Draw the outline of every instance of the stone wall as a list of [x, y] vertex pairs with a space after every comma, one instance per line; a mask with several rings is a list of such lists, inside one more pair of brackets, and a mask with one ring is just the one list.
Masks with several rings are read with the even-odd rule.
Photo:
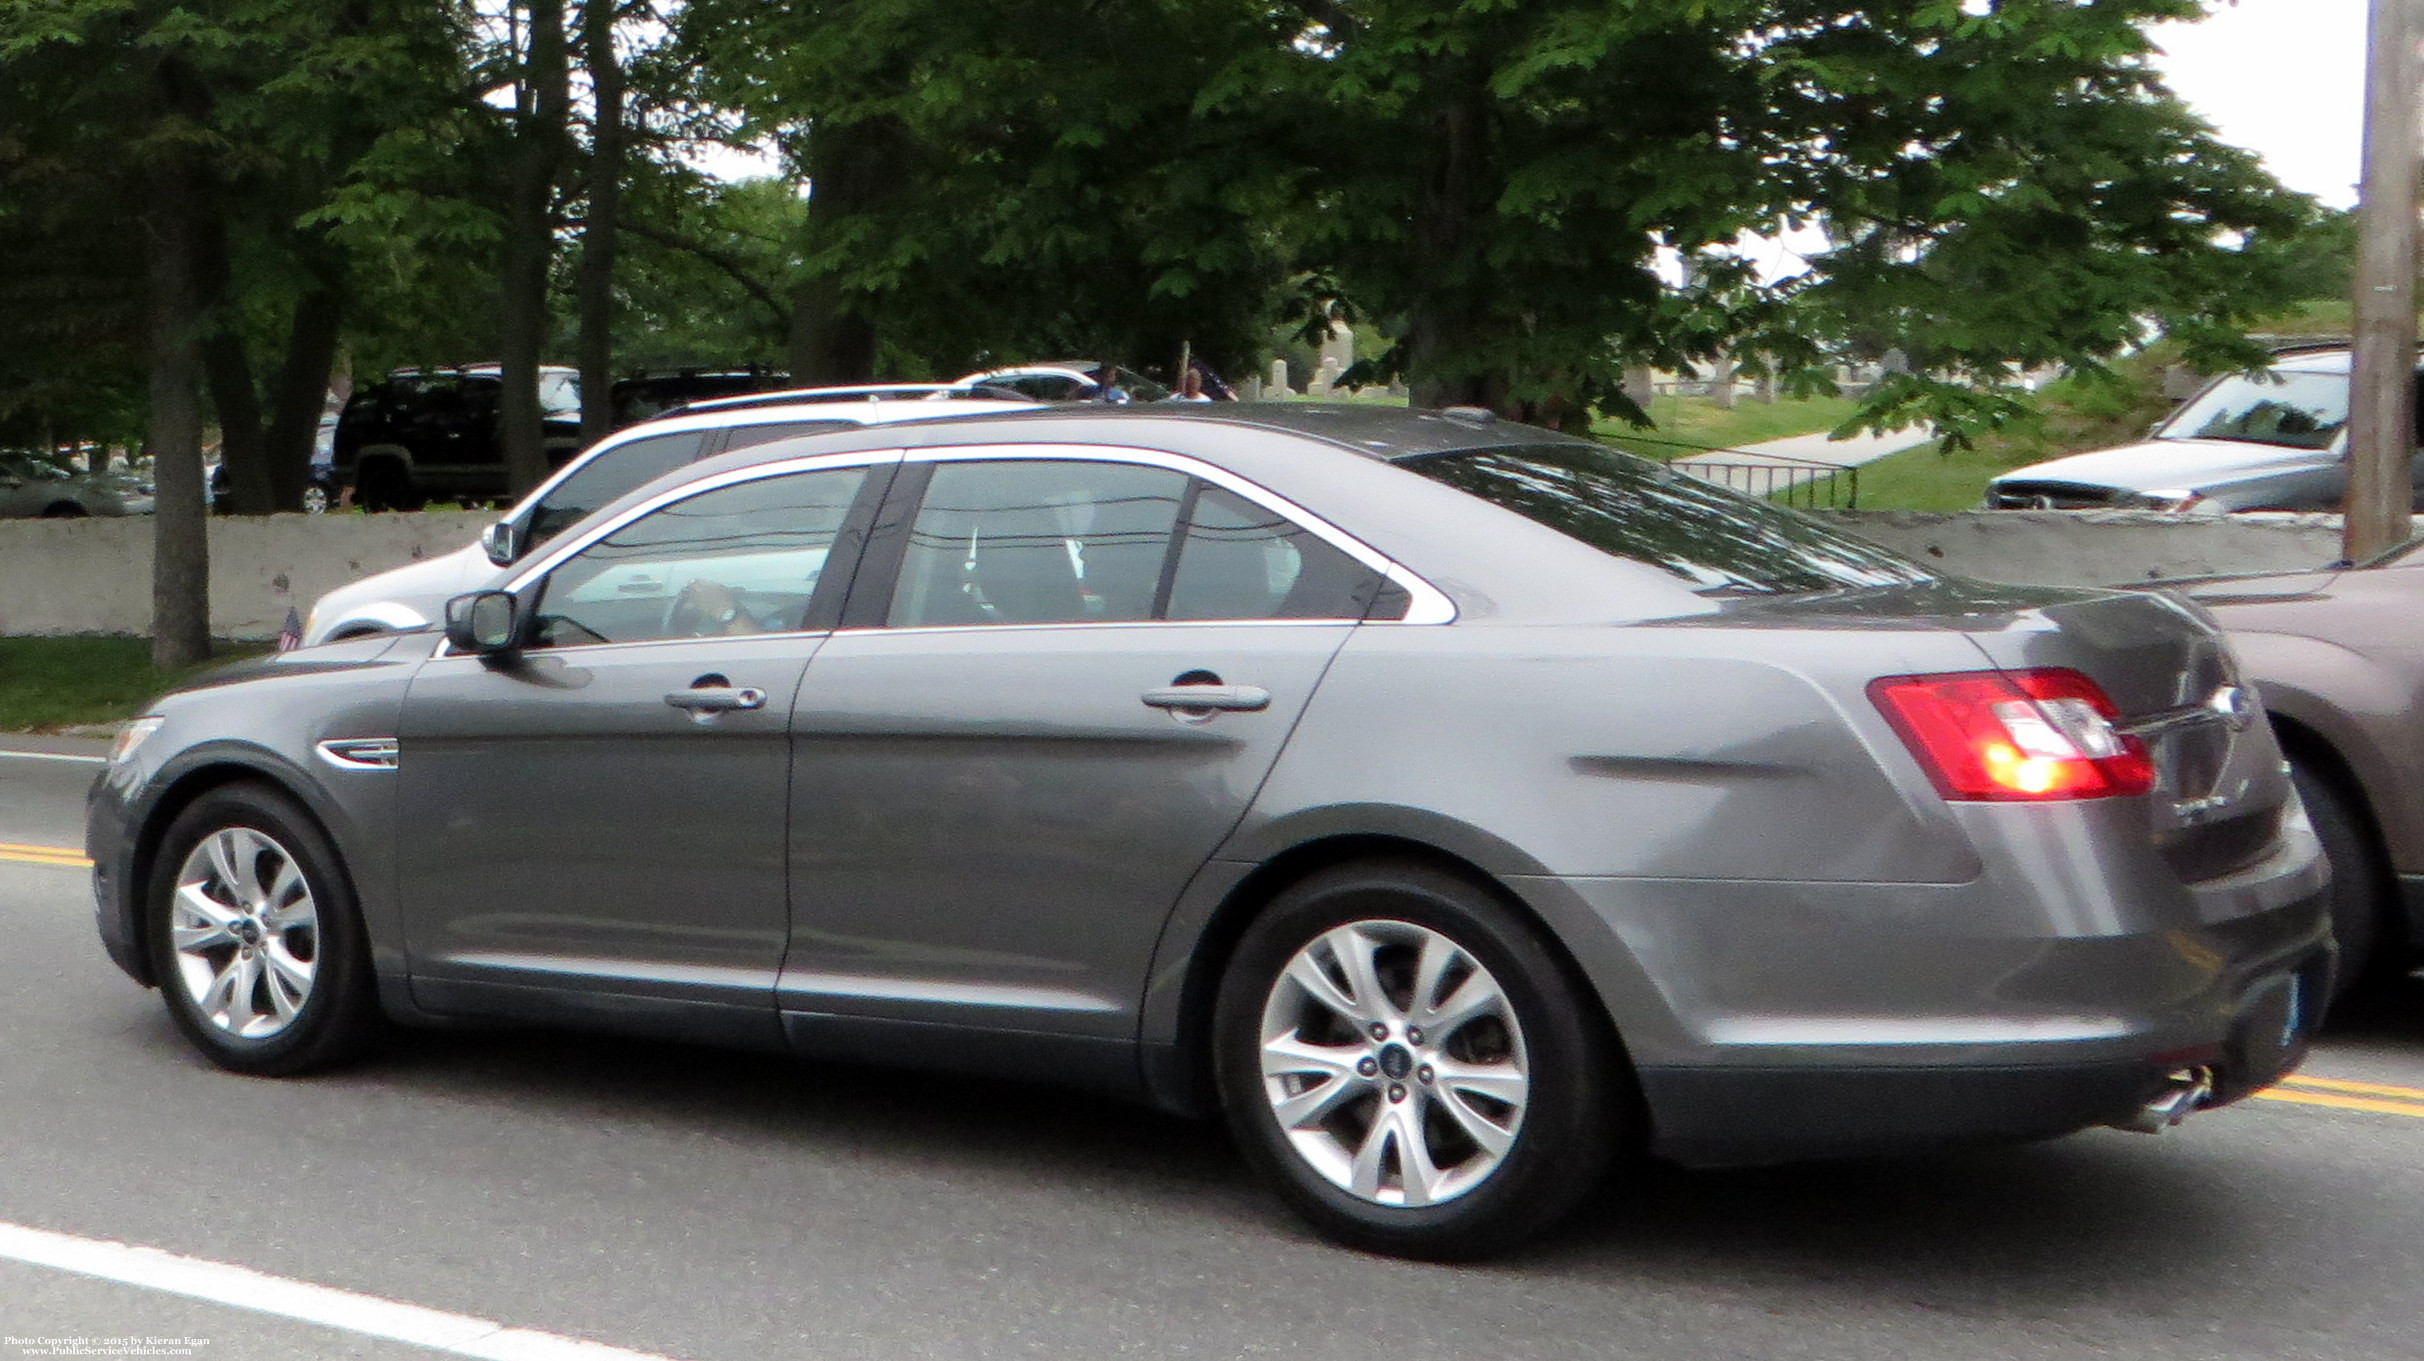
[[[1821, 517], [1934, 566], [1983, 579], [2062, 585], [2124, 584], [2166, 577], [2297, 570], [2321, 566], [2339, 557], [2339, 522], [2334, 516], [2266, 515], [2211, 517], [2127, 513], [1998, 511], [1927, 514], [1900, 512], [1817, 512]], [[468, 512], [215, 519], [210, 526], [212, 629], [220, 637], [257, 640], [275, 637], [290, 608], [307, 613], [316, 596], [346, 581], [469, 544], [495, 516]], [[0, 520], [0, 635], [147, 634], [151, 617], [152, 521], [134, 519]]]
[[[214, 518], [209, 525], [211, 628], [218, 637], [257, 640], [275, 637], [291, 608], [306, 613], [319, 594], [359, 577], [462, 547], [497, 517], [493, 513], [434, 511], [415, 514], [241, 517]], [[0, 520], [0, 635], [149, 634], [151, 624], [153, 521], [149, 516], [61, 520]]]

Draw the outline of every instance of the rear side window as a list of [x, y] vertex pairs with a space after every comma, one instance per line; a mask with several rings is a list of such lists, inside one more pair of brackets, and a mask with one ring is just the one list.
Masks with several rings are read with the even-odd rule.
[[1685, 580], [1702, 593], [1794, 593], [1929, 581], [1933, 574], [1910, 560], [1774, 504], [1733, 493], [1655, 463], [1596, 446], [1564, 444], [1452, 452], [1405, 460], [1400, 466], [1486, 500], [1622, 559], [1657, 567]]
[[1367, 615], [1382, 584], [1379, 574], [1282, 516], [1219, 487], [1204, 486], [1197, 495], [1180, 551], [1164, 617], [1172, 620], [1319, 619], [1359, 619]]
[[948, 462], [936, 466], [911, 532], [887, 621], [894, 627], [1139, 621], [1153, 618], [1155, 595], [1189, 478], [1172, 470], [1109, 462], [1037, 460]]
[[595, 510], [659, 476], [694, 461], [702, 447], [703, 433], [692, 431], [632, 440], [603, 450], [549, 491], [530, 516], [527, 534], [531, 547], [548, 540]]

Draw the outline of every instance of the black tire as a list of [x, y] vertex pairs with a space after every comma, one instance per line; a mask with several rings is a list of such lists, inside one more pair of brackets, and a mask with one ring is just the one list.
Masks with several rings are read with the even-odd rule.
[[86, 507], [79, 503], [71, 501], [60, 501], [47, 506], [40, 514], [40, 518], [86, 518], [90, 515]]
[[417, 511], [426, 503], [426, 497], [416, 489], [408, 472], [393, 459], [382, 457], [366, 465], [357, 476], [356, 500], [367, 512]]
[[2328, 895], [2332, 934], [2340, 956], [2332, 994], [2335, 1002], [2396, 972], [2407, 948], [2396, 912], [2398, 902], [2374, 828], [2336, 784], [2302, 760], [2291, 759], [2292, 779], [2334, 873]]
[[[172, 1019], [189, 1041], [215, 1064], [233, 1071], [260, 1076], [295, 1076], [354, 1058], [376, 1035], [381, 1026], [368, 947], [354, 892], [334, 847], [314, 819], [288, 795], [264, 785], [237, 782], [209, 790], [180, 812], [163, 836], [149, 875], [146, 924], [154, 973]], [[307, 898], [313, 916], [311, 927], [281, 930], [266, 912], [255, 916], [251, 930], [222, 931], [226, 944], [182, 953], [174, 937], [179, 919], [195, 920], [177, 901], [182, 870], [205, 841], [225, 833], [252, 833], [271, 846], [238, 870], [253, 874], [256, 888], [281, 854], [298, 870]], [[248, 1035], [213, 1015], [195, 995], [204, 976], [232, 964], [241, 949], [243, 959], [260, 961], [242, 976], [255, 978], [229, 1006], [279, 1026], [272, 1034]], [[275, 1017], [273, 943], [288, 963], [300, 959], [311, 967], [310, 983], [289, 1017]], [[197, 890], [220, 905], [243, 906], [242, 893], [231, 891], [214, 875]]]
[[[1290, 1205], [1325, 1236], [1363, 1250], [1433, 1260], [1470, 1259], [1509, 1248], [1569, 1214], [1638, 1135], [1620, 1052], [1596, 1000], [1524, 917], [1486, 890], [1457, 875], [1415, 863], [1370, 860], [1329, 868], [1285, 889], [1246, 931], [1222, 978], [1213, 1022], [1214, 1067], [1224, 1111], [1241, 1150]], [[1375, 1041], [1357, 1080], [1361, 1096], [1337, 1101], [1323, 1122], [1297, 1129], [1333, 1166], [1325, 1173], [1282, 1127], [1269, 1083], [1292, 1087], [1297, 1077], [1264, 1078], [1265, 1015], [1301, 1005], [1279, 990], [1282, 974], [1301, 951], [1318, 959], [1330, 932], [1357, 922], [1413, 936], [1366, 954], [1400, 1024], [1414, 1016], [1410, 967], [1427, 932], [1443, 938], [1496, 985], [1515, 1026], [1501, 1029], [1497, 1060], [1526, 1067], [1528, 1088], [1509, 1143], [1491, 1167], [1487, 1150], [1460, 1135], [1445, 1096], [1450, 1047], [1468, 1042], [1474, 1027], [1501, 1024], [1489, 1016], [1450, 1025], [1449, 1033], [1427, 1037], [1444, 1067], [1433, 1087], [1427, 1048]], [[1386, 1186], [1370, 1197], [1337, 1180], [1333, 1149], [1358, 1142], [1385, 1179], [1390, 1158], [1397, 1158], [1400, 1200], [1411, 1199], [1401, 1134], [1395, 1149], [1373, 1132], [1398, 1101], [1429, 1165], [1435, 1150], [1471, 1147], [1459, 1173], [1476, 1179], [1431, 1204], [1386, 1203]], [[1336, 1010], [1308, 1001], [1286, 1034], [1302, 1044], [1361, 1046], [1364, 1036]], [[1326, 1037], [1307, 1038], [1326, 1016], [1348, 1027]], [[1439, 993], [1452, 999], [1463, 976], [1450, 973]], [[1295, 1091], [1306, 1096], [1324, 1087], [1317, 1081]]]

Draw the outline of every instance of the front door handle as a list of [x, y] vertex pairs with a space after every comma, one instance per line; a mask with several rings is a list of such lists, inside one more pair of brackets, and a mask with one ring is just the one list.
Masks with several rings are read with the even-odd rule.
[[695, 716], [738, 710], [755, 710], [763, 707], [767, 697], [763, 690], [752, 687], [734, 687], [714, 686], [667, 692], [665, 702], [670, 706], [689, 711]]
[[1267, 709], [1272, 701], [1270, 692], [1258, 686], [1217, 684], [1189, 684], [1159, 688], [1143, 692], [1142, 701], [1146, 706], [1173, 711], [1218, 711], [1253, 712]]

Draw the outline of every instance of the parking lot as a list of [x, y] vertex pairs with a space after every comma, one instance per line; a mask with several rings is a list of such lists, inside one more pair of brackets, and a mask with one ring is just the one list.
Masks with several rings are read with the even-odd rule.
[[[2324, 1037], [2298, 1083], [2155, 1138], [2102, 1130], [2035, 1147], [1714, 1174], [1648, 1168], [1619, 1179], [1572, 1227], [1514, 1257], [1476, 1268], [1426, 1266], [1363, 1256], [1320, 1243], [1255, 1185], [1218, 1130], [1055, 1091], [585, 1037], [513, 1032], [406, 1034], [377, 1059], [326, 1078], [280, 1083], [222, 1075], [176, 1037], [159, 1005], [101, 957], [77, 845], [89, 761], [0, 757], [0, 1027], [0, 1253], [12, 1229], [155, 1248], [187, 1260], [140, 1256], [145, 1284], [100, 1279], [0, 1254], [0, 1357], [36, 1353], [33, 1338], [176, 1337], [217, 1360], [432, 1354], [374, 1334], [408, 1305], [454, 1317], [462, 1355], [569, 1356], [558, 1335], [673, 1358], [1005, 1356], [1650, 1357], [2328, 1357], [2424, 1355], [2409, 1249], [2424, 1203], [2424, 994], [2389, 997]], [[336, 1306], [283, 1280], [369, 1296]]]

